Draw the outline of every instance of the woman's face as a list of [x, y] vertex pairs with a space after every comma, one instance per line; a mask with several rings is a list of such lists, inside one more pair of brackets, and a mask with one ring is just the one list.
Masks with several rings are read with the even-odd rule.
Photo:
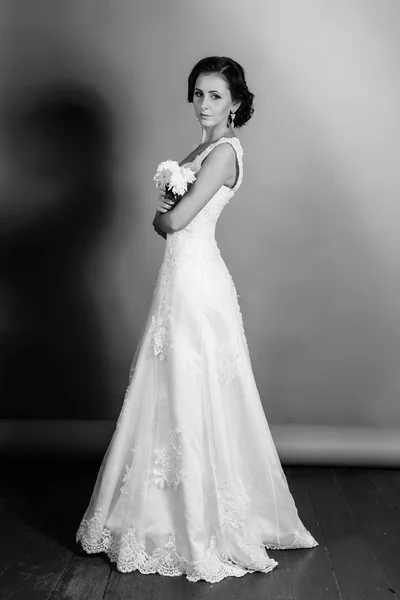
[[215, 127], [219, 125], [225, 126], [228, 121], [230, 111], [236, 109], [238, 103], [234, 103], [226, 80], [218, 74], [212, 74], [208, 73], [199, 75], [195, 83], [193, 98], [193, 103], [196, 116], [203, 127]]

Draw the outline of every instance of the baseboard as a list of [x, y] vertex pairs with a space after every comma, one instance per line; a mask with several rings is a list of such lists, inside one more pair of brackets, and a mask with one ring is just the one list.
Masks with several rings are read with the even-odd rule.
[[[375, 467], [381, 466], [400, 467], [400, 429], [366, 427], [311, 425], [270, 425], [271, 431], [278, 453], [283, 464], [368, 466]], [[101, 458], [106, 450], [115, 428], [115, 421], [77, 420], [0, 420], [0, 456], [39, 456], [49, 458]]]

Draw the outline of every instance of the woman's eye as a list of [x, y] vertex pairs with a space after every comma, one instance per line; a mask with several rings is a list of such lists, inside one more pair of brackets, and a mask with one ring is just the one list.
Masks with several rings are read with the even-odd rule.
[[[213, 100], [220, 99], [220, 96], [216, 95], [217, 94], [212, 94], [212, 96], [211, 96]], [[201, 97], [202, 95], [202, 93], [198, 91], [197, 91], [193, 94], [197, 97]]]

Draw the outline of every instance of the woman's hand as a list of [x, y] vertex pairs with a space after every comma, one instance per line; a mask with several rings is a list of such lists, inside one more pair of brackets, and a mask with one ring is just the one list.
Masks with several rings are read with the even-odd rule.
[[160, 194], [157, 201], [156, 210], [160, 212], [161, 213], [165, 213], [172, 209], [174, 207], [175, 201], [174, 199], [167, 196], [163, 196], [165, 195], [161, 193]]

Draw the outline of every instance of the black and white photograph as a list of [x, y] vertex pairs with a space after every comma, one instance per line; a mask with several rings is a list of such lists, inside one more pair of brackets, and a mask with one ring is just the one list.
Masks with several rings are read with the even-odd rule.
[[0, 0], [0, 600], [400, 600], [400, 2], [396, 0], [209, 0]]

